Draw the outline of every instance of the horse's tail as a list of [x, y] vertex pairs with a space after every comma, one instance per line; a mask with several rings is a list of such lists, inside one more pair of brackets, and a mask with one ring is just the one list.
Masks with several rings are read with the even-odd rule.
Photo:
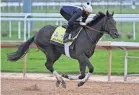
[[8, 54], [8, 60], [12, 61], [16, 61], [25, 55], [28, 51], [29, 47], [34, 40], [35, 35], [34, 37], [33, 35], [33, 37], [24, 43], [20, 45], [17, 51], [12, 53]]

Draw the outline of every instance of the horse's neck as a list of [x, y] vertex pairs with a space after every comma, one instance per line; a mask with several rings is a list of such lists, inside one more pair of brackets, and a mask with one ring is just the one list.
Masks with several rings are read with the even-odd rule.
[[101, 31], [101, 30], [103, 23], [101, 19], [99, 22], [92, 26], [93, 27], [97, 30], [100, 31]]
[[[94, 26], [92, 26], [93, 28], [96, 29], [93, 31], [92, 30], [90, 30], [91, 36], [93, 41], [94, 40], [97, 43], [99, 40], [103, 36], [103, 33], [102, 34], [101, 28], [103, 24], [102, 24], [102, 22], [98, 22], [97, 24], [94, 25]], [[97, 30], [95, 31], [95, 30]]]

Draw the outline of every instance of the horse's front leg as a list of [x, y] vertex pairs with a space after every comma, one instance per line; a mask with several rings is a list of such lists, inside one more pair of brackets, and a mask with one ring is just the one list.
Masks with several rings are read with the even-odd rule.
[[[82, 80], [78, 83], [78, 87], [82, 86], [86, 81], [87, 83], [87, 81], [92, 74], [94, 70], [94, 68], [92, 64], [90, 62], [88, 58], [84, 53], [83, 55], [79, 56], [78, 60], [80, 64], [81, 76], [80, 74], [79, 79], [80, 79]], [[85, 67], [88, 66], [89, 71], [85, 76]]]
[[[81, 72], [80, 76], [70, 76], [66, 74], [63, 74], [62, 77], [72, 80], [76, 80], [81, 79], [78, 84], [78, 87], [82, 86], [86, 81], [87, 83], [87, 81], [92, 74], [94, 69], [92, 64], [90, 62], [87, 56], [83, 54], [84, 55], [80, 55], [78, 58], [79, 63], [80, 67], [80, 72]], [[85, 76], [86, 65], [89, 69], [89, 71]]]
[[79, 61], [80, 73], [82, 73], [78, 76], [69, 75], [65, 74], [62, 74], [62, 77], [66, 78], [70, 80], [74, 80], [83, 79], [85, 76], [86, 64]]

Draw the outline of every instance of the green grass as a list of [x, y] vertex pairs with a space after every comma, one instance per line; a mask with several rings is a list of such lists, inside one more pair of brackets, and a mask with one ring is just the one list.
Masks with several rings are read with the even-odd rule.
[[[46, 60], [45, 56], [41, 51], [37, 52], [36, 53], [37, 49], [30, 49], [27, 56], [27, 72], [50, 72], [45, 68], [45, 64]], [[96, 74], [107, 74], [108, 62], [108, 52], [104, 50], [98, 50], [100, 51], [96, 51], [94, 55], [90, 58], [91, 63], [93, 64], [95, 69], [94, 72]], [[4, 48], [6, 49], [2, 49], [1, 64], [1, 71], [4, 72], [22, 72], [23, 70], [23, 62], [24, 64], [23, 58], [16, 62], [13, 62], [7, 61], [7, 54], [16, 50], [14, 49], [8, 49]], [[77, 61], [73, 59], [68, 58], [65, 56], [61, 56], [59, 60], [54, 64], [54, 67], [58, 72], [63, 73], [79, 73], [79, 66]], [[113, 50], [112, 69], [112, 74], [120, 75], [123, 74], [124, 68], [124, 51], [120, 50]], [[131, 59], [133, 60], [129, 60], [129, 68], [128, 72], [131, 73], [139, 73], [139, 60]], [[131, 51], [130, 50], [129, 55], [139, 56], [139, 51]]]

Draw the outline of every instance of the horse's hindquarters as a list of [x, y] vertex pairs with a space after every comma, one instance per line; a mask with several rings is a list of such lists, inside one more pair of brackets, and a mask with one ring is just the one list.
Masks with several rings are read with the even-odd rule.
[[38, 31], [35, 36], [34, 42], [38, 47], [39, 45], [48, 46], [50, 43], [50, 39], [52, 35], [53, 31], [54, 33], [55, 27], [54, 26], [48, 25], [49, 26], [45, 26]]

